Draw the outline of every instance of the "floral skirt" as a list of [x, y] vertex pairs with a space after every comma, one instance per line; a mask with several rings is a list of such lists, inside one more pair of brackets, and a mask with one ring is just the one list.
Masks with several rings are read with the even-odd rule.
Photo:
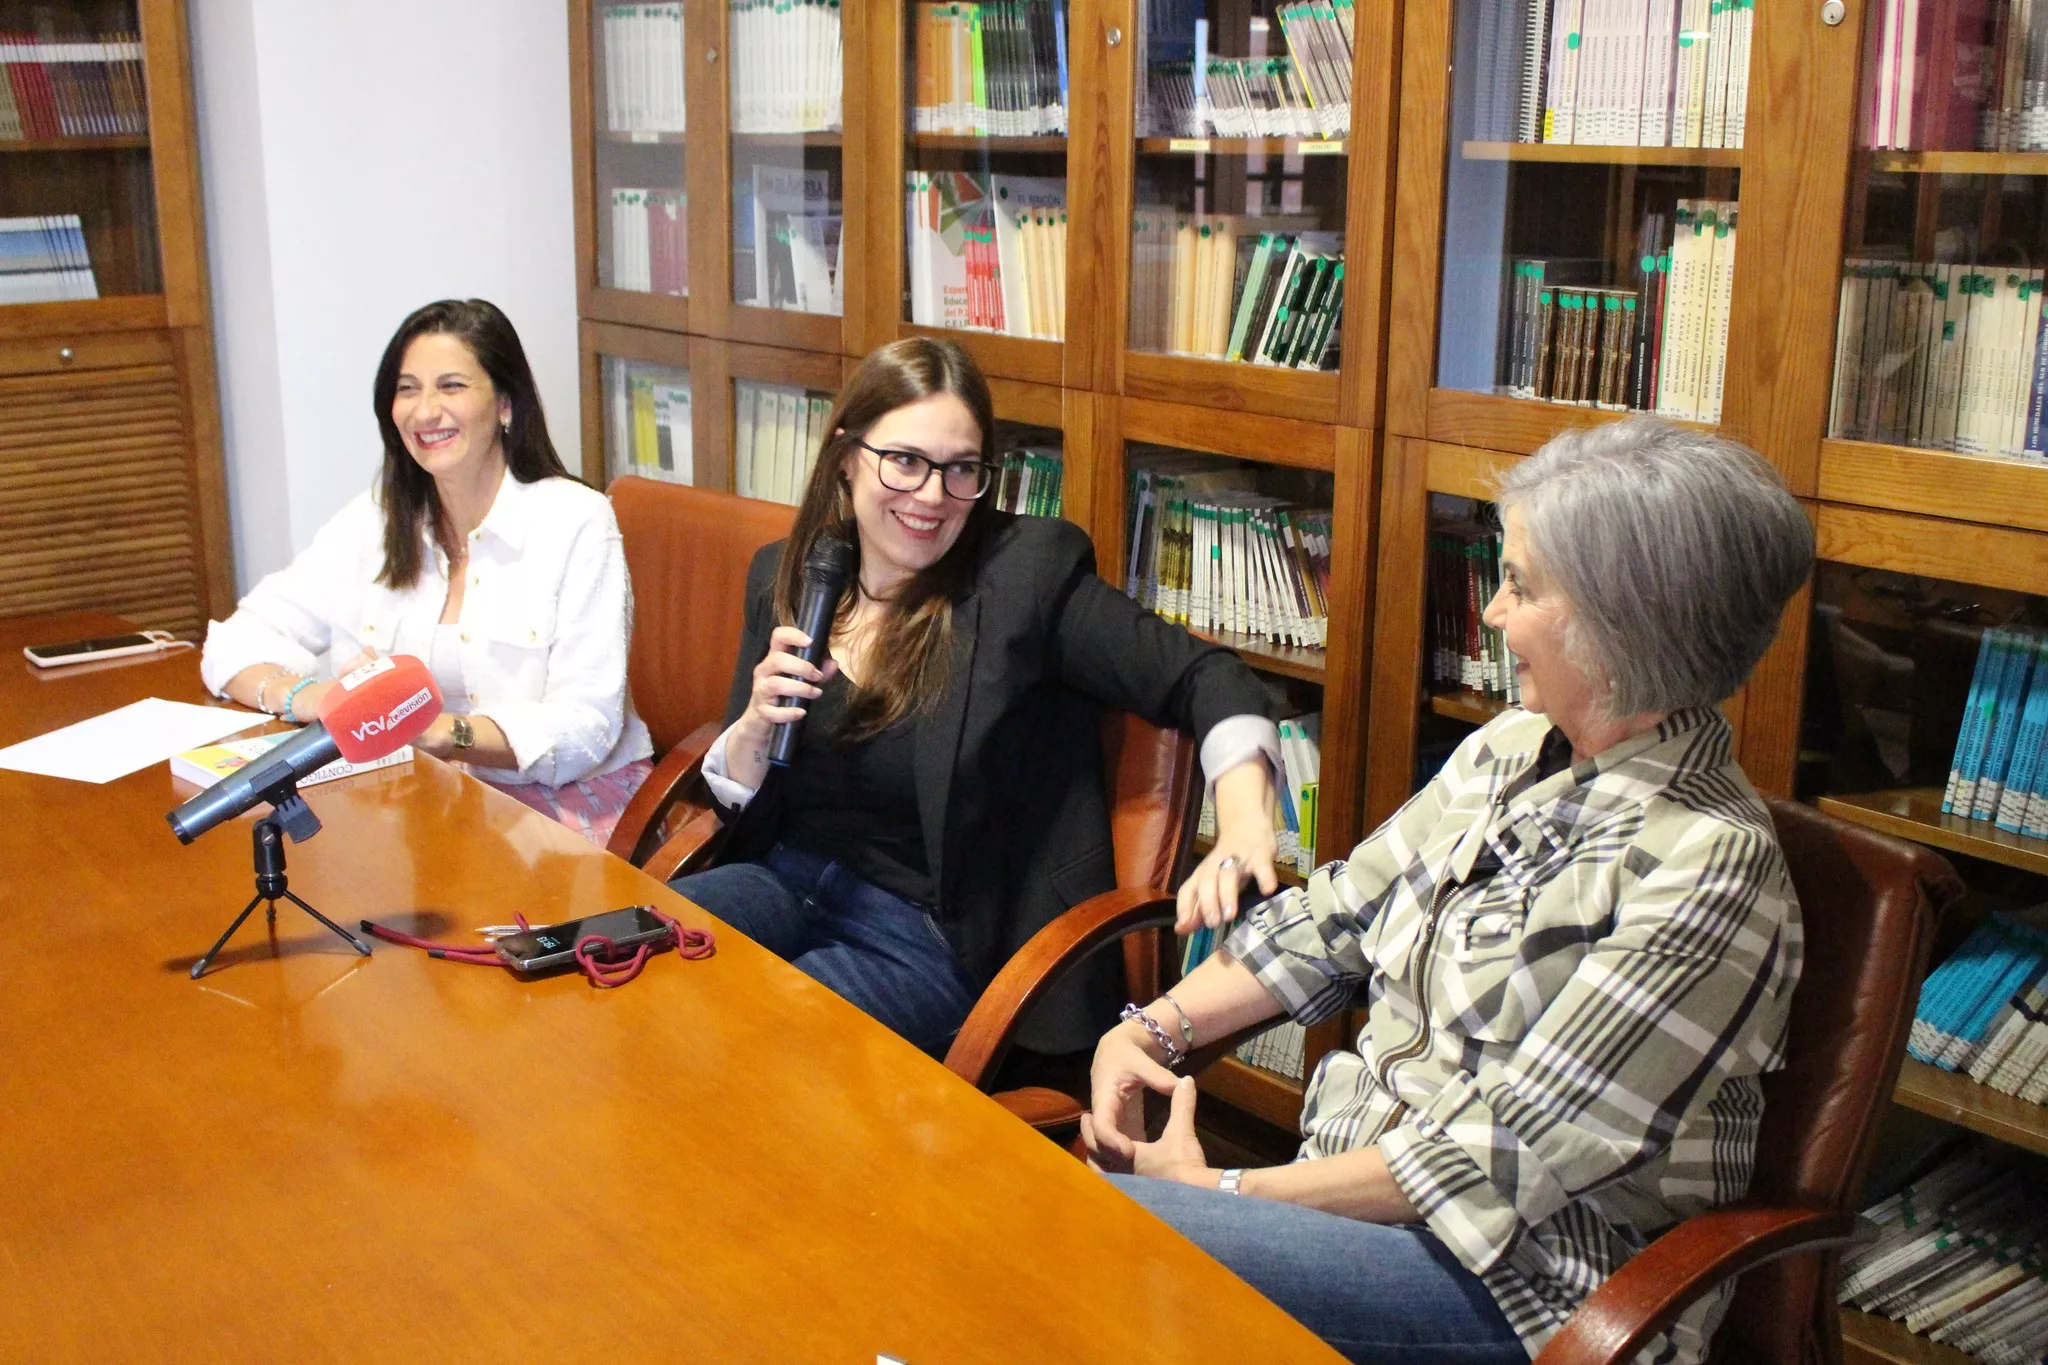
[[537, 811], [577, 831], [599, 848], [605, 848], [623, 811], [654, 768], [651, 759], [641, 759], [598, 777], [552, 787], [535, 782], [504, 786], [499, 789]]

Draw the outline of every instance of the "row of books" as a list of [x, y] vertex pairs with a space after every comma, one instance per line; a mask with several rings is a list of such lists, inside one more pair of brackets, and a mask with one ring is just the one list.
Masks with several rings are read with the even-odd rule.
[[1737, 206], [1731, 201], [1677, 200], [1674, 213], [1648, 212], [1640, 225], [1632, 289], [1583, 288], [1565, 282], [1589, 269], [1589, 262], [1523, 258], [1511, 262], [1502, 356], [1503, 389], [1513, 396], [1618, 410], [1645, 410], [1685, 420], [1715, 423], [1721, 415], [1737, 237]]
[[687, 372], [606, 356], [601, 364], [609, 473], [630, 474], [681, 484], [694, 484], [691, 378]]
[[679, 3], [605, 5], [602, 20], [607, 128], [614, 133], [685, 132], [686, 120], [683, 6]]
[[1483, 515], [1474, 519], [1438, 520], [1432, 525], [1429, 543], [1427, 668], [1432, 691], [1462, 690], [1519, 703], [1519, 684], [1502, 631], [1485, 623], [1482, 613], [1501, 585], [1502, 532], [1495, 517]]
[[729, 27], [733, 64], [731, 75], [731, 124], [733, 132], [746, 134], [839, 131], [843, 124], [842, 34], [840, 0], [729, 0]]
[[739, 495], [794, 505], [800, 504], [817, 453], [825, 439], [833, 401], [831, 395], [786, 385], [740, 380], [734, 382], [734, 489]]
[[1352, 0], [1301, 0], [1279, 5], [1274, 14], [1286, 51], [1271, 52], [1272, 25], [1253, 30], [1250, 55], [1223, 56], [1212, 53], [1210, 20], [1176, 5], [1155, 5], [1144, 33], [1146, 48], [1138, 60], [1146, 75], [1146, 101], [1140, 117], [1139, 135], [1176, 137], [1249, 136], [1341, 138], [1349, 131], [1355, 12]]
[[1227, 214], [1182, 215], [1157, 207], [1140, 209], [1133, 223], [1130, 345], [1142, 349], [1311, 370], [1335, 370], [1339, 363], [1344, 266], [1341, 234], [1297, 229], [1286, 219]]
[[0, 218], [0, 305], [98, 298], [98, 291], [79, 215], [73, 214]]
[[615, 188], [611, 195], [611, 275], [607, 287], [637, 292], [682, 296], [688, 295], [688, 233], [687, 194], [676, 190], [640, 188]]
[[2048, 1099], [2048, 933], [1996, 912], [1924, 981], [1908, 1041], [1908, 1052], [1917, 1059], [1949, 1071], [1964, 1073], [1987, 1087], [2037, 1103]]
[[[1282, 774], [1276, 793], [1275, 830], [1279, 864], [1305, 878], [1317, 868], [1315, 848], [1319, 797], [1321, 715], [1318, 711], [1278, 721]], [[1198, 930], [1183, 947], [1182, 974], [1204, 959], [1219, 937], [1211, 930], [1205, 939]], [[1217, 832], [1213, 792], [1204, 798], [1197, 825], [1198, 841], [1213, 845]], [[1247, 885], [1247, 894], [1257, 894]]]
[[1870, 36], [1870, 75], [1862, 115], [1865, 144], [1877, 149], [1982, 150], [2004, 151], [2048, 149], [2048, 10], [2035, 0], [1882, 0]]
[[1479, 8], [1473, 134], [1478, 140], [1539, 143], [1740, 148], [1743, 142], [1755, 0], [1485, 0]]
[[2048, 1276], [2042, 1269], [2048, 1253], [2048, 1207], [2037, 1172], [1981, 1144], [1971, 1145], [1863, 1213], [1878, 1228], [1878, 1236], [1843, 1255], [1839, 1292], [1840, 1302], [1903, 1322], [1907, 1328], [1992, 1365], [2035, 1365], [2048, 1349]]
[[1197, 455], [1140, 456], [1132, 463], [1126, 589], [1142, 606], [1197, 631], [1228, 632], [1293, 646], [1319, 648], [1327, 642], [1331, 515], [1329, 509], [1303, 509], [1255, 491], [1256, 468], [1241, 463]]
[[46, 39], [19, 33], [0, 33], [0, 120], [0, 141], [51, 141], [74, 137], [139, 136], [147, 134], [147, 107], [139, 35], [129, 33], [101, 34], [89, 40]]
[[1056, 517], [1062, 514], [1063, 452], [1058, 446], [1029, 446], [1006, 450], [998, 457], [999, 469], [991, 494], [999, 510], [1025, 515]]
[[1068, 85], [1066, 0], [920, 0], [912, 13], [914, 70], [912, 129], [922, 133], [1009, 136], [1046, 136], [1066, 133]]
[[735, 212], [734, 276], [735, 302], [758, 307], [841, 316], [844, 308], [844, 237], [841, 205], [831, 197], [831, 175], [827, 169], [806, 169], [755, 162], [746, 176], [734, 176]]
[[1059, 340], [1064, 336], [1067, 226], [1064, 179], [952, 171], [915, 171], [906, 173], [906, 246], [913, 322], [925, 326], [987, 330], [1015, 336]]
[[1851, 259], [1844, 262], [1829, 433], [1838, 437], [2035, 461], [2048, 459], [2042, 419], [2044, 400], [2048, 400], [2048, 350], [2043, 347], [2044, 272], [2036, 268]]
[[1987, 630], [1980, 646], [1942, 804], [1942, 812], [1976, 820], [1992, 821], [2002, 830], [2048, 839], [2048, 714], [2048, 638], [2024, 629]]

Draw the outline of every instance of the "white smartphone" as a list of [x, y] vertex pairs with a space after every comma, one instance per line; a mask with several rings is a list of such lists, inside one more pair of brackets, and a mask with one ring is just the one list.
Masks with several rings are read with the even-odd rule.
[[31, 663], [41, 667], [51, 667], [166, 650], [179, 643], [168, 631], [146, 631], [91, 639], [24, 647], [24, 654]]

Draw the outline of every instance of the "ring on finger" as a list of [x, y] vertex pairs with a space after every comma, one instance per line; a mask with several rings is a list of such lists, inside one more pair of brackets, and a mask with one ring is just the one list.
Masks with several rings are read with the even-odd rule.
[[1230, 872], [1242, 865], [1242, 861], [1237, 855], [1228, 855], [1218, 863], [1218, 873]]

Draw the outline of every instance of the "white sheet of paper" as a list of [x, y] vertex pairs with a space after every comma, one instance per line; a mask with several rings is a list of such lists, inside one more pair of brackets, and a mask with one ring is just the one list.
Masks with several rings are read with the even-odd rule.
[[268, 717], [254, 712], [149, 698], [16, 744], [0, 750], [0, 768], [102, 784], [264, 722]]

